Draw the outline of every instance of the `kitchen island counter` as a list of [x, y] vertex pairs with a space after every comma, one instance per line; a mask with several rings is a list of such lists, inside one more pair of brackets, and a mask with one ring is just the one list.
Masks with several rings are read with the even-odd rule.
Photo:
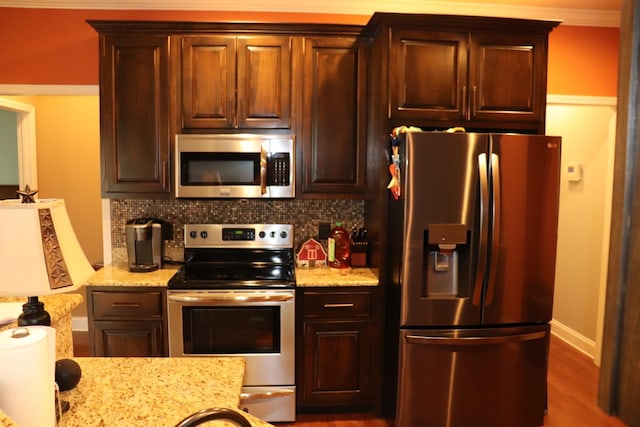
[[[130, 427], [173, 426], [188, 416], [200, 410], [211, 408], [231, 408], [239, 412], [240, 395], [245, 366], [244, 358], [235, 357], [166, 358], [74, 358], [82, 370], [82, 377], [76, 388], [61, 393], [61, 399], [70, 401], [71, 409], [63, 415], [59, 427], [109, 427], [126, 426]], [[243, 413], [253, 426], [259, 427], [271, 425], [248, 414]], [[235, 422], [221, 422], [212, 425], [236, 426]]]
[[[83, 302], [83, 295], [76, 293], [62, 293], [60, 294], [40, 296], [39, 301], [43, 302], [45, 310], [50, 314], [51, 320], [51, 325], [56, 331], [56, 359], [69, 358], [73, 356], [72, 317], [72, 310]], [[11, 297], [1, 297], [0, 303], [9, 302], [18, 302], [22, 303], [26, 302], [27, 298]], [[17, 320], [13, 322], [0, 326], [0, 331], [17, 327]]]

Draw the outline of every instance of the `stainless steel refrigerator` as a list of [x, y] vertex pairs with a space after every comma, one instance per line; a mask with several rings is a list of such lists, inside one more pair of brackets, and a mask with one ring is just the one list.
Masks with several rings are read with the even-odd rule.
[[543, 424], [546, 408], [548, 348], [554, 284], [559, 188], [561, 139], [557, 137], [480, 133], [410, 132], [398, 140], [395, 175], [399, 182], [397, 198], [391, 197], [389, 216], [389, 266], [391, 287], [399, 290], [399, 338], [396, 417], [396, 427], [487, 427], [535, 427]]

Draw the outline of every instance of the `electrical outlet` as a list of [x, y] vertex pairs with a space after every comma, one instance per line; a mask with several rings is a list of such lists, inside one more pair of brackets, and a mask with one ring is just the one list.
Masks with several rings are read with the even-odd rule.
[[331, 229], [331, 224], [329, 223], [319, 223], [319, 226], [318, 237], [320, 240], [324, 240], [328, 239]]

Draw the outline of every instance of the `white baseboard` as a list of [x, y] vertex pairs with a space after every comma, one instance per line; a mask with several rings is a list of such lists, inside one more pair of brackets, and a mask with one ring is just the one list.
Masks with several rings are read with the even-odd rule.
[[84, 332], [88, 331], [88, 320], [87, 316], [79, 317], [74, 316], [73, 318], [72, 316], [72, 331], [80, 331]]
[[596, 350], [595, 341], [588, 338], [574, 330], [554, 319], [551, 322], [551, 332], [556, 336], [583, 353], [595, 361], [595, 356]]

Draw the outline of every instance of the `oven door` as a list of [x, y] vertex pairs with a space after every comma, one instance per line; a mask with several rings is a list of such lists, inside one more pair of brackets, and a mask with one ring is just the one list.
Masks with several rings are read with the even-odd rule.
[[168, 318], [169, 352], [171, 357], [190, 356], [239, 356], [244, 358], [246, 362], [245, 385], [293, 385], [295, 373], [294, 345], [295, 325], [295, 290], [218, 290], [188, 291], [168, 290]]

